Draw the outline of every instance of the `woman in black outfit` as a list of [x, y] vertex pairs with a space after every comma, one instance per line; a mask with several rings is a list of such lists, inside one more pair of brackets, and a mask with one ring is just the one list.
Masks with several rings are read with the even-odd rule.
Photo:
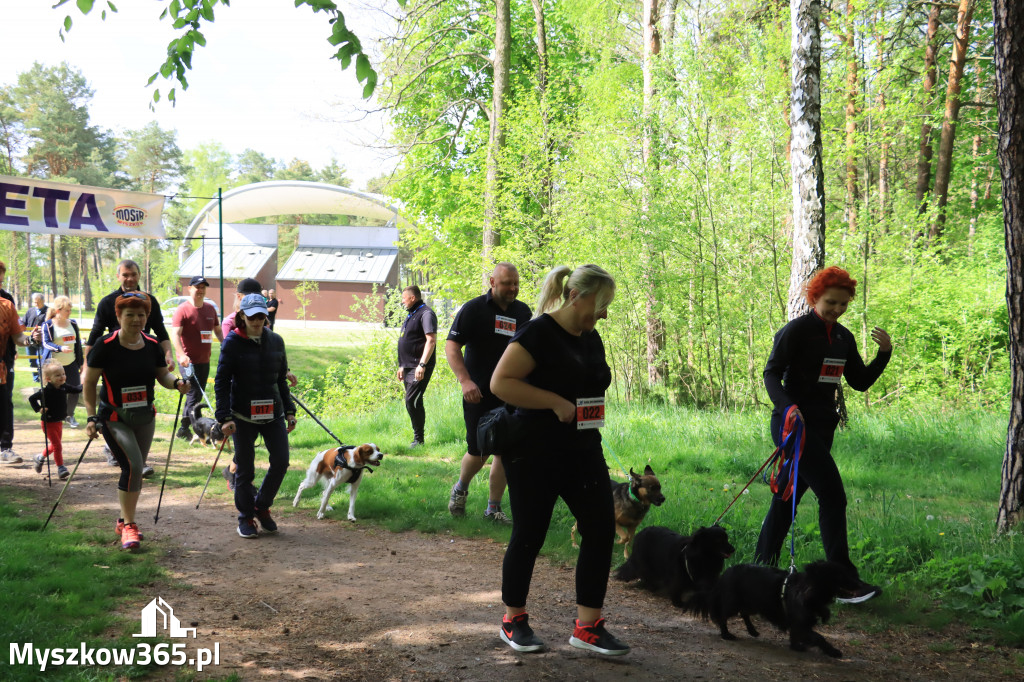
[[[805, 446], [798, 464], [798, 479], [795, 491], [797, 505], [809, 487], [819, 501], [819, 525], [826, 558], [858, 572], [849, 555], [846, 512], [847, 500], [841, 476], [831, 453], [834, 435], [839, 422], [834, 394], [842, 377], [854, 390], [867, 391], [883, 372], [892, 354], [891, 339], [885, 330], [875, 326], [871, 333], [872, 340], [880, 347], [876, 358], [866, 367], [859, 353], [854, 335], [837, 321], [855, 295], [856, 283], [845, 270], [834, 266], [821, 271], [807, 284], [807, 301], [812, 307], [811, 311], [792, 320], [775, 335], [772, 351], [764, 370], [764, 384], [774, 405], [771, 420], [771, 435], [777, 446], [781, 443], [786, 410], [794, 404], [805, 425]], [[784, 499], [784, 488], [773, 496], [768, 512], [763, 522], [754, 557], [756, 562], [777, 566], [793, 513], [792, 499]], [[847, 603], [863, 602], [881, 593], [881, 588], [861, 581], [859, 591], [838, 600]]]
[[[165, 354], [156, 339], [143, 333], [151, 308], [149, 297], [141, 292], [128, 291], [115, 298], [114, 309], [120, 329], [100, 338], [90, 350], [84, 380], [84, 399], [88, 420], [86, 431], [89, 438], [97, 438], [101, 429], [106, 442], [121, 468], [121, 474], [118, 484], [118, 496], [121, 515], [115, 527], [125, 549], [138, 549], [143, 538], [134, 519], [142, 485], [143, 473], [155, 430], [154, 386], [157, 381], [166, 388], [178, 390], [184, 396], [190, 389], [189, 382], [173, 376], [167, 367]], [[102, 375], [103, 389], [98, 396], [97, 383]]]
[[612, 378], [596, 323], [605, 317], [615, 291], [614, 279], [597, 265], [584, 265], [571, 272], [564, 266], [553, 269], [544, 280], [535, 318], [515, 333], [496, 368], [489, 385], [496, 396], [515, 406], [527, 444], [503, 458], [514, 525], [503, 563], [502, 596], [506, 611], [499, 636], [514, 649], [522, 652], [539, 651], [544, 645], [529, 626], [526, 604], [535, 561], [545, 539], [556, 500], [561, 496], [577, 521], [582, 538], [576, 573], [577, 618], [570, 645], [608, 655], [626, 655], [630, 648], [606, 631], [601, 615], [611, 562], [614, 533], [614, 508], [608, 471], [603, 455], [599, 427], [603, 424], [605, 392]]
[[[234, 497], [238, 515], [238, 535], [245, 539], [256, 539], [259, 535], [256, 519], [264, 533], [274, 533], [278, 529], [269, 512], [287, 470], [289, 462], [288, 435], [296, 426], [295, 410], [287, 382], [288, 368], [284, 340], [266, 327], [268, 317], [265, 299], [259, 294], [246, 294], [242, 300], [234, 322], [235, 326], [225, 339], [220, 354], [215, 380], [216, 418], [226, 436], [232, 435], [235, 449], [234, 462], [237, 467], [234, 482]], [[258, 490], [254, 485], [255, 471], [255, 443], [261, 436], [268, 453], [269, 468]]]

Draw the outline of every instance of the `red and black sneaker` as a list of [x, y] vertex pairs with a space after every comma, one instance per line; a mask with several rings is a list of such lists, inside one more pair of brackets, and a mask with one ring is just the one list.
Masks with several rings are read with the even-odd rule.
[[142, 538], [135, 523], [128, 523], [124, 525], [121, 535], [122, 548], [127, 550], [138, 549]]
[[537, 637], [528, 623], [528, 614], [523, 613], [515, 616], [510, 620], [507, 615], [503, 615], [500, 637], [505, 642], [513, 649], [520, 652], [533, 652], [538, 651], [544, 647], [544, 642]]
[[584, 626], [579, 624], [578, 619], [574, 620], [575, 627], [573, 634], [570, 638], [569, 644], [577, 648], [593, 651], [607, 655], [626, 655], [631, 649], [608, 632], [604, 627], [605, 619], [600, 617], [593, 625]]
[[[118, 518], [116, 523], [115, 530], [118, 536], [122, 536], [125, 525], [123, 518]], [[140, 541], [144, 539], [144, 536], [139, 532], [138, 537]]]

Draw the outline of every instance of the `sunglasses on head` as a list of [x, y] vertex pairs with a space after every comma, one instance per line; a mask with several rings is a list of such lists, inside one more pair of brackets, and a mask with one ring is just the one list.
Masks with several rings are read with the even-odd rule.
[[140, 292], [136, 292], [126, 292], [122, 293], [122, 297], [127, 298], [137, 298], [145, 300], [149, 300], [148, 299], [147, 295]]

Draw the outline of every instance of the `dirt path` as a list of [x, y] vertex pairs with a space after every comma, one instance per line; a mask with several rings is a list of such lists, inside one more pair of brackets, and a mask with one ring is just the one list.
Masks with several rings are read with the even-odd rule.
[[[215, 477], [199, 510], [195, 510], [199, 489], [167, 489], [157, 527], [151, 522], [160, 488], [156, 478], [145, 485], [139, 507], [144, 551], [157, 556], [172, 578], [149, 589], [122, 610], [130, 621], [151, 598], [162, 595], [185, 625], [198, 630], [188, 649], [220, 647], [220, 665], [208, 668], [198, 679], [219, 678], [235, 672], [242, 680], [485, 680], [489, 681], [742, 679], [761, 680], [959, 680], [1018, 679], [1013, 661], [1018, 652], [900, 628], [872, 634], [852, 630], [841, 612], [822, 631], [846, 656], [836, 661], [818, 652], [790, 652], [784, 634], [764, 626], [760, 639], [751, 639], [737, 626], [738, 642], [724, 642], [712, 626], [680, 614], [665, 600], [612, 580], [605, 612], [614, 631], [634, 648], [630, 655], [614, 660], [576, 650], [567, 644], [573, 612], [573, 569], [539, 560], [531, 592], [531, 623], [550, 648], [539, 654], [516, 654], [497, 637], [502, 610], [499, 582], [503, 545], [494, 541], [414, 533], [396, 534], [361, 523], [316, 519], [311, 496], [294, 512], [289, 504], [295, 490], [283, 489], [278, 499], [280, 534], [246, 541], [235, 534], [234, 507], [221, 479]], [[108, 466], [94, 443], [53, 522], [77, 509], [90, 509], [115, 520], [116, 469]], [[39, 427], [21, 425], [16, 435], [16, 448], [27, 463], [0, 467], [2, 485], [35, 487], [45, 494], [37, 512], [44, 519], [61, 488], [48, 489], [29, 463], [28, 453], [42, 449]], [[83, 431], [67, 431], [66, 449], [72, 467], [84, 444]], [[193, 451], [178, 463], [210, 463], [214, 453]], [[148, 679], [174, 679], [177, 668], [168, 666]], [[154, 446], [154, 465], [164, 459], [166, 440]], [[373, 480], [369, 480], [360, 494], [373, 495]], [[400, 467], [402, 458], [393, 456], [385, 466]], [[111, 527], [111, 552], [118, 550]]]

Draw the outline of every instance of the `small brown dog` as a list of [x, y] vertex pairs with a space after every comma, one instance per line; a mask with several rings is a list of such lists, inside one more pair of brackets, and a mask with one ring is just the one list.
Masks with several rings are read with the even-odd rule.
[[[661, 490], [661, 485], [651, 466], [647, 465], [642, 476], [637, 474], [630, 468], [630, 481], [612, 483], [612, 493], [614, 504], [617, 539], [615, 543], [625, 545], [623, 555], [627, 560], [630, 555], [630, 549], [636, 530], [643, 520], [652, 505], [660, 506], [666, 499]], [[575, 523], [571, 530], [571, 541], [574, 548], [579, 549], [576, 539], [577, 526]]]

